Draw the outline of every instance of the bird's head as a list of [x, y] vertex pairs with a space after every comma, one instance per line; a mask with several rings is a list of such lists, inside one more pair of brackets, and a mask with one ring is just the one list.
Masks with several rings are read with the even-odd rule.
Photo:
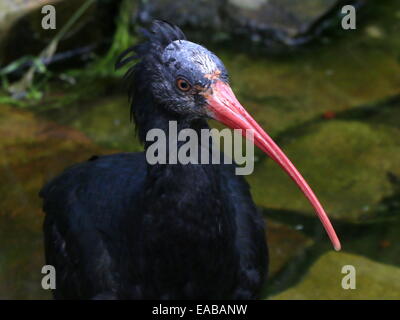
[[216, 82], [228, 83], [228, 77], [226, 69], [220, 59], [214, 54], [205, 48], [192, 42], [182, 39], [178, 40], [174, 40], [165, 47], [160, 56], [161, 63], [158, 65], [150, 86], [153, 96], [157, 103], [172, 112], [185, 117], [193, 118], [212, 117], [208, 99], [214, 90]]
[[249, 114], [236, 98], [229, 84], [229, 80], [227, 71], [221, 60], [213, 53], [202, 46], [186, 40], [185, 36], [179, 28], [163, 21], [155, 21], [149, 31], [141, 30], [147, 37], [149, 41], [137, 45], [123, 52], [120, 56], [116, 66], [120, 67], [133, 60], [140, 60], [126, 73], [130, 87], [129, 91], [132, 99], [132, 114], [137, 125], [146, 122], [155, 110], [148, 109], [157, 105], [157, 111], [169, 114], [171, 118], [177, 120], [181, 118], [189, 119], [212, 118], [234, 129], [242, 129], [243, 134], [248, 130], [252, 130], [254, 135], [254, 143], [285, 170], [303, 192], [312, 205], [326, 230], [336, 250], [340, 250], [340, 243], [326, 213], [311, 189], [298, 171], [277, 145]]
[[[135, 100], [139, 88], [141, 96], [145, 92], [152, 97], [153, 102], [160, 108], [178, 118], [183, 117], [190, 119], [203, 118], [213, 118], [214, 114], [208, 100], [216, 88], [218, 82], [228, 85], [228, 74], [222, 62], [215, 54], [198, 44], [188, 41], [185, 36], [179, 28], [163, 21], [155, 21], [149, 31], [145, 30], [141, 31], [150, 40], [137, 45], [124, 52], [118, 60], [117, 67], [121, 66], [134, 59], [141, 59], [128, 73], [129, 81], [132, 86], [130, 92]], [[135, 117], [138, 110], [132, 110]], [[129, 52], [134, 52], [134, 56], [129, 56]]]

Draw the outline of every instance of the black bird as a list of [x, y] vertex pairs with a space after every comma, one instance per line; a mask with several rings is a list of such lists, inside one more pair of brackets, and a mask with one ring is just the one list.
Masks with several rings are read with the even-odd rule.
[[[123, 153], [97, 157], [71, 167], [47, 184], [39, 194], [44, 200], [45, 221], [44, 228], [46, 262], [56, 268], [56, 288], [53, 292], [56, 299], [253, 299], [258, 297], [267, 273], [268, 256], [264, 232], [264, 223], [252, 200], [248, 185], [242, 177], [235, 175], [235, 165], [223, 164], [150, 164], [143, 153]], [[117, 63], [117, 68], [135, 60], [139, 60], [127, 73], [131, 103], [131, 113], [136, 125], [139, 138], [147, 149], [146, 135], [150, 129], [159, 128], [168, 135], [169, 121], [176, 121], [178, 130], [191, 128], [200, 134], [200, 130], [209, 128], [206, 119], [213, 118], [232, 128], [254, 129], [254, 143], [280, 165], [301, 188], [316, 210], [336, 249], [340, 249], [340, 244], [326, 214], [313, 193], [296, 169], [271, 139], [255, 122], [236, 99], [228, 83], [228, 74], [220, 59], [202, 46], [188, 41], [180, 29], [166, 22], [155, 21], [149, 31], [143, 30], [148, 40], [123, 52]]]

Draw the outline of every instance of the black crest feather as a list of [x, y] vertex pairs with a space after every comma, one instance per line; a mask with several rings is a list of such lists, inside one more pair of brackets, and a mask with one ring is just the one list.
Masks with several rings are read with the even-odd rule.
[[178, 40], [187, 40], [180, 28], [165, 21], [157, 20], [152, 23], [150, 30], [141, 29], [140, 32], [147, 40], [131, 47], [122, 52], [117, 59], [115, 66], [117, 69], [122, 67], [133, 61], [138, 60], [138, 62], [128, 69], [124, 77], [127, 84], [129, 96], [131, 104], [131, 119], [136, 123], [136, 129], [139, 134], [139, 139], [144, 142], [144, 133], [147, 129], [146, 127], [149, 123], [150, 108], [154, 107], [153, 102], [146, 89], [151, 85], [150, 80], [157, 77], [158, 65], [162, 64], [161, 56], [165, 48], [172, 42]]
[[186, 40], [186, 37], [180, 28], [166, 21], [159, 20], [155, 20], [152, 24], [149, 30], [142, 28], [138, 31], [149, 41], [140, 43], [129, 48], [122, 52], [118, 57], [115, 65], [116, 69], [122, 67], [128, 63], [134, 60], [140, 59], [149, 54], [154, 53], [160, 53], [167, 46], [172, 42], [176, 40]]

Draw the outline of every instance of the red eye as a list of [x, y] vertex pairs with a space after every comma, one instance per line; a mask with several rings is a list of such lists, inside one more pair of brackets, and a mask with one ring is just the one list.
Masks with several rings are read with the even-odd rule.
[[186, 92], [190, 90], [191, 88], [191, 84], [186, 80], [182, 78], [178, 78], [180, 79], [177, 79], [176, 84], [179, 90], [184, 91], [182, 92]]

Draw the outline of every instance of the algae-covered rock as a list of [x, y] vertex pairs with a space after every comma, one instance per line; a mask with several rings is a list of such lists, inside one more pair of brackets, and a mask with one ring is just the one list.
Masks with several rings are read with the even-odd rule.
[[25, 162], [29, 162], [35, 159], [50, 155], [60, 150], [69, 151], [75, 149], [80, 145], [84, 151], [84, 146], [91, 144], [89, 139], [83, 134], [79, 132], [66, 127], [60, 126], [54, 123], [41, 120], [32, 113], [14, 109], [8, 106], [0, 105], [0, 147], [2, 150], [2, 162], [3, 166], [20, 164]]
[[365, 51], [364, 46], [368, 45], [367, 41], [354, 42], [354, 39], [346, 39], [337, 44], [320, 48], [313, 52], [301, 53], [281, 59], [262, 56], [253, 56], [237, 53], [233, 54], [224, 50], [217, 50], [217, 54], [221, 57], [229, 71], [233, 88], [240, 101], [269, 134], [276, 135], [303, 123], [320, 117], [325, 113], [337, 113], [358, 108], [375, 101], [380, 101], [399, 94], [400, 82], [400, 65], [397, 52], [400, 46], [389, 46], [388, 51], [393, 50], [393, 54], [382, 51]]
[[135, 133], [134, 126], [130, 118], [130, 105], [126, 96], [115, 96], [113, 95], [85, 103], [84, 109], [78, 104], [72, 105], [68, 107], [67, 116], [64, 109], [49, 113], [48, 116], [53, 119], [64, 125], [70, 126], [84, 133], [97, 144], [105, 147], [132, 152], [141, 151], [144, 149], [139, 142]]
[[[341, 38], [324, 37], [324, 42], [309, 48], [275, 56], [271, 55], [241, 52], [223, 49], [215, 50], [225, 64], [230, 74], [232, 86], [239, 99], [268, 133], [274, 136], [328, 113], [333, 114], [356, 109], [399, 94], [400, 82], [400, 38], [398, 34], [399, 19], [394, 12], [400, 12], [400, 1], [388, 0], [388, 2], [370, 2], [365, 8], [369, 14], [368, 18], [386, 35], [382, 40], [369, 37], [360, 24], [357, 30], [348, 31], [340, 30]], [[382, 114], [383, 120], [388, 121], [392, 117]], [[400, 123], [397, 118], [393, 118], [393, 123]]]
[[[285, 291], [271, 297], [271, 299], [371, 299], [400, 299], [400, 268], [372, 261], [364, 257], [346, 253], [340, 253], [330, 252], [323, 255], [315, 262], [304, 276], [301, 282]], [[343, 289], [342, 284], [343, 279], [349, 272], [342, 273], [342, 268], [349, 265], [355, 267], [355, 289]], [[344, 279], [344, 283], [349, 284], [348, 280]]]
[[0, 205], [0, 299], [13, 299], [50, 298], [50, 293], [41, 288], [41, 270], [44, 263], [42, 224], [44, 216], [41, 210], [41, 201], [38, 196], [39, 191], [45, 182], [61, 172], [64, 168], [78, 162], [88, 159], [91, 155], [107, 153], [107, 151], [96, 146], [83, 134], [75, 130], [41, 119], [29, 112], [17, 110], [0, 104]]
[[[354, 121], [348, 121], [330, 120], [330, 121], [312, 125], [303, 130], [302, 135], [288, 139], [281, 144], [284, 150], [314, 190], [324, 207], [332, 218], [353, 222], [373, 221], [389, 218], [400, 218], [400, 211], [385, 212], [389, 204], [386, 200], [398, 193], [399, 189], [395, 177], [400, 176], [400, 130], [394, 127], [375, 125]], [[255, 173], [248, 178], [253, 187], [253, 195], [257, 204], [266, 207], [299, 211], [310, 215], [314, 214], [312, 208], [295, 185], [272, 160], [267, 159], [257, 165]]]

